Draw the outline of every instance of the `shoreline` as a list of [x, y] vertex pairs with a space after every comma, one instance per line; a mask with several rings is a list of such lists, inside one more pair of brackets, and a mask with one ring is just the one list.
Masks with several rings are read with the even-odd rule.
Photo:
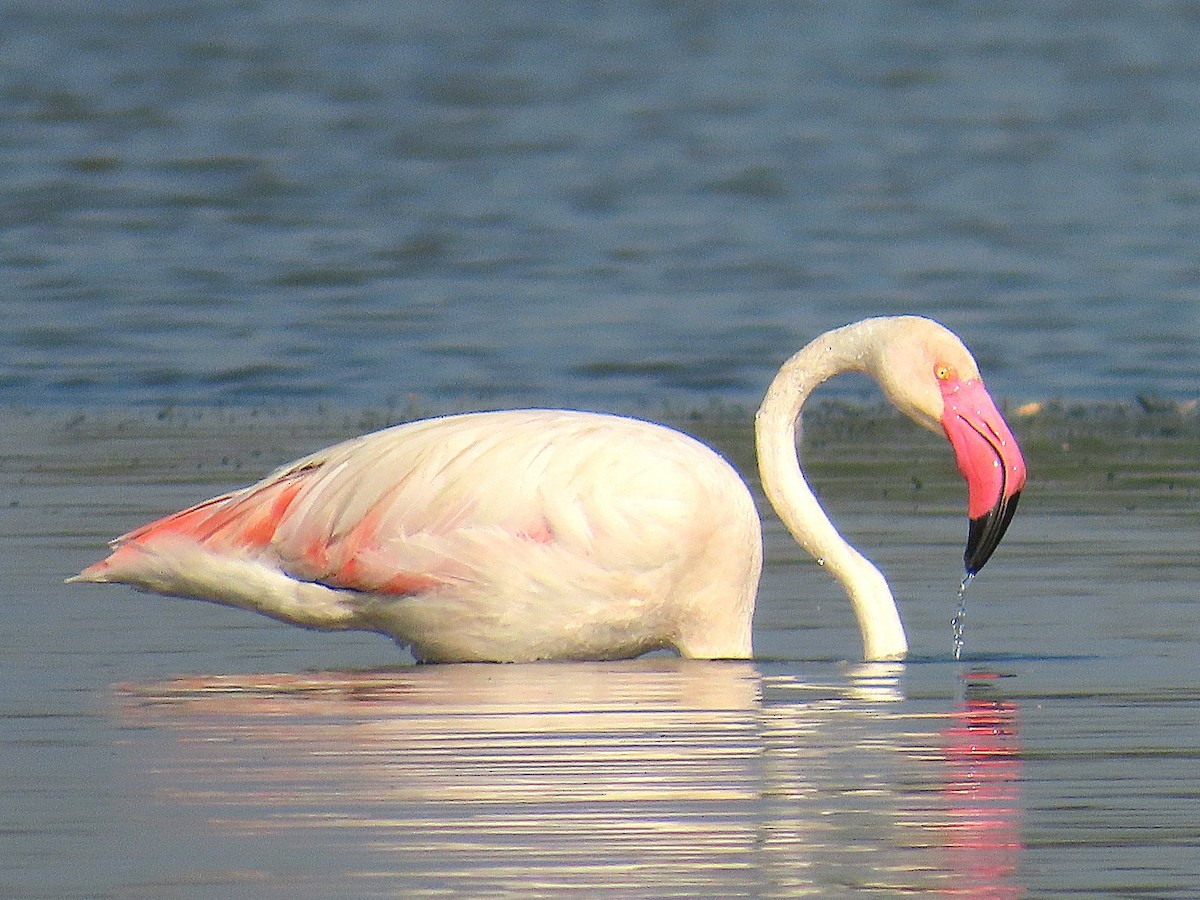
[[[254, 482], [278, 466], [336, 442], [414, 419], [461, 411], [423, 409], [414, 403], [403, 409], [261, 407], [52, 409], [0, 408], [0, 482], [10, 485], [0, 503], [19, 504], [22, 484], [183, 484], [224, 489]], [[1200, 420], [1194, 410], [1166, 404], [1124, 403], [1068, 404], [1050, 401], [1032, 409], [1005, 412], [1029, 464], [1030, 482], [1022, 507], [1065, 512], [1147, 504], [1196, 510], [1200, 499]], [[820, 495], [832, 500], [905, 498], [954, 506], [962, 501], [962, 483], [942, 438], [913, 425], [885, 403], [862, 404], [819, 400], [804, 412], [802, 462]], [[715, 403], [703, 408], [659, 410], [660, 414], [639, 416], [679, 429], [711, 445], [729, 459], [758, 494], [753, 442], [753, 410]]]

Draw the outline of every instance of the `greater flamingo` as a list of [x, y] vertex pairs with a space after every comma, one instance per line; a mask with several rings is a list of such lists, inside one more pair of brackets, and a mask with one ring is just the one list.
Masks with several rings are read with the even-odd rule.
[[[404, 424], [344, 442], [289, 464], [254, 484], [145, 525], [115, 540], [113, 553], [69, 581], [127, 583], [137, 589], [222, 603], [314, 629], [365, 629], [389, 635], [424, 661], [509, 661], [628, 658], [661, 647], [695, 658], [750, 658], [751, 625], [762, 559], [760, 524], [750, 492], [732, 466], [710, 448], [672, 429], [633, 419], [575, 411], [523, 410], [462, 414]], [[882, 573], [840, 536], [808, 486], [797, 459], [795, 426], [805, 400], [816, 386], [841, 371], [862, 371], [874, 378], [894, 405], [922, 426], [947, 435], [969, 489], [965, 570], [972, 575], [986, 563], [1007, 529], [1027, 475], [1017, 443], [982, 383], [974, 359], [955, 334], [929, 319], [907, 316], [868, 319], [825, 333], [789, 359], [777, 374], [756, 417], [757, 452], [764, 492], [793, 537], [843, 585], [854, 607], [867, 660], [902, 659], [908, 646], [895, 601]]]

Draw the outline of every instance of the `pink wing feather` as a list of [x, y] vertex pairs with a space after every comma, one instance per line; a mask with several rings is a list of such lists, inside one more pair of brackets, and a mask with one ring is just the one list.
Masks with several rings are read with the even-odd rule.
[[[656, 467], [661, 457], [645, 451], [679, 452], [677, 436], [662, 438], [662, 430], [632, 422], [644, 463], [630, 468], [630, 458], [613, 445], [612, 423], [546, 414], [543, 419], [528, 413], [509, 419], [521, 428], [500, 427], [504, 413], [414, 423], [348, 441], [300, 460], [249, 487], [214, 498], [131, 531], [114, 541], [114, 554], [86, 570], [81, 576], [121, 580], [121, 570], [137, 565], [144, 549], [183, 540], [219, 555], [254, 559], [271, 564], [294, 578], [355, 591], [399, 595], [423, 593], [461, 577], [465, 570], [460, 548], [492, 533], [496, 547], [513, 540], [545, 545], [561, 541], [586, 553], [596, 550], [598, 532], [620, 545], [610, 555], [636, 568], [639, 555], [660, 560], [656, 537], [674, 545], [678, 534], [654, 534], [659, 515], [642, 514], [652, 506], [660, 514], [678, 498]], [[594, 499], [598, 484], [608, 487], [631, 479], [635, 482], [623, 495], [627, 501], [620, 509]], [[547, 433], [557, 429], [562, 440], [547, 442]]]
[[[365, 509], [349, 529], [339, 533], [320, 528], [320, 522], [302, 518], [304, 510], [312, 510], [315, 494], [327, 494], [327, 463], [306, 462], [246, 489], [215, 497], [135, 529], [116, 540], [114, 554], [84, 571], [84, 577], [114, 571], [136, 562], [144, 547], [182, 540], [195, 543], [214, 553], [271, 560], [290, 576], [356, 591], [400, 595], [421, 593], [444, 583], [444, 578], [429, 571], [406, 571], [387, 565], [380, 555], [379, 526], [388, 509], [386, 493]], [[342, 479], [341, 487], [353, 490], [355, 479]]]

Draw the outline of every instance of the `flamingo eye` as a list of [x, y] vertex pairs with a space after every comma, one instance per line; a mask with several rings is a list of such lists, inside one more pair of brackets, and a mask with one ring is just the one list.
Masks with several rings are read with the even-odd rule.
[[940, 363], [935, 366], [935, 377], [940, 381], [944, 382], [952, 380], [955, 376], [955, 372], [953, 367], [944, 363]]

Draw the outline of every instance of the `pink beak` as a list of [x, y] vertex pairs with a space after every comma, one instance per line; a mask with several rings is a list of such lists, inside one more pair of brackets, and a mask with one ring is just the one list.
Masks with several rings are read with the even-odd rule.
[[968, 512], [970, 524], [964, 560], [967, 573], [973, 575], [983, 567], [1002, 539], [1015, 511], [1021, 490], [1026, 482], [1026, 466], [1015, 438], [980, 380], [950, 379], [941, 383], [944, 406], [942, 426], [955, 452], [958, 468], [968, 484]]

